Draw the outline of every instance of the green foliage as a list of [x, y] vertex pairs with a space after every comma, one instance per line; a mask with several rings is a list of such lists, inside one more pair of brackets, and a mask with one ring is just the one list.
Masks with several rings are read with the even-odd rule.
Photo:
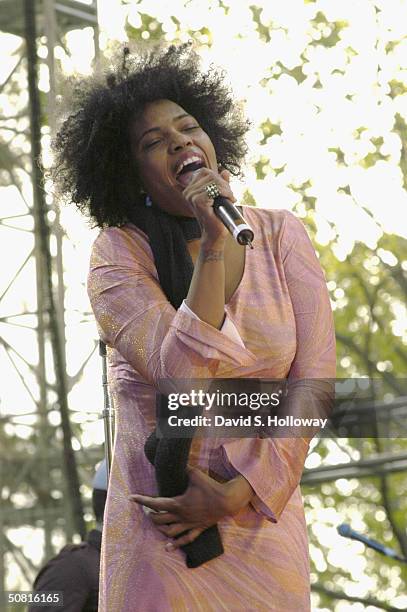
[[318, 11], [313, 21], [315, 25], [316, 40], [313, 41], [312, 45], [317, 45], [321, 44], [326, 47], [334, 47], [339, 42], [341, 38], [340, 34], [342, 30], [348, 26], [348, 22], [344, 21], [329, 22], [323, 12]]
[[246, 190], [244, 191], [242, 201], [247, 205], [256, 206], [256, 203], [252, 195], [249, 190]]
[[[402, 338], [391, 333], [396, 321], [394, 308], [396, 304], [404, 304], [406, 297], [403, 273], [399, 259], [406, 248], [406, 241], [400, 237], [383, 235], [376, 248], [372, 249], [361, 243], [356, 244], [351, 254], [339, 266], [329, 249], [320, 249], [321, 263], [328, 279], [336, 286], [332, 293], [332, 300], [334, 305], [336, 330], [341, 340], [338, 347], [338, 372], [339, 376], [356, 375], [382, 375], [393, 384], [393, 389], [398, 390], [395, 378], [405, 372], [406, 362]], [[383, 252], [393, 257], [397, 263], [393, 265], [386, 264], [380, 256]], [[346, 357], [346, 366], [341, 365]]]
[[127, 21], [125, 25], [126, 34], [130, 39], [139, 40], [147, 40], [159, 42], [163, 39], [164, 33], [162, 26], [156, 19], [147, 14], [141, 13], [140, 16], [142, 23], [139, 28], [134, 27]]
[[399, 135], [401, 139], [403, 150], [400, 160], [400, 167], [402, 171], [403, 177], [403, 184], [405, 189], [407, 190], [407, 124], [404, 118], [398, 113], [396, 113], [396, 118], [393, 131]]
[[253, 21], [255, 22], [256, 26], [260, 39], [268, 43], [271, 40], [270, 27], [265, 26], [261, 19], [261, 14], [263, 9], [254, 5], [252, 5], [249, 7], [252, 13], [253, 17]]
[[263, 132], [264, 136], [262, 140], [261, 139], [260, 144], [264, 144], [266, 143], [268, 139], [274, 135], [281, 135], [282, 131], [280, 126], [277, 124], [272, 123], [269, 119], [260, 125], [260, 128]]
[[342, 164], [344, 163], [344, 154], [342, 150], [338, 147], [330, 147], [328, 150], [335, 153], [337, 158], [337, 161]]
[[305, 80], [306, 76], [303, 71], [301, 66], [300, 65], [295, 67], [296, 68], [290, 69], [287, 68], [279, 61], [276, 62], [276, 67], [280, 69], [280, 74], [286, 74], [292, 77], [300, 84]]

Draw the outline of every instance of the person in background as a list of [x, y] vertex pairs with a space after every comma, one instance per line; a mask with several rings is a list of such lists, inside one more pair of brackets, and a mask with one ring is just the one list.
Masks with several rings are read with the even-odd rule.
[[71, 544], [67, 545], [41, 569], [34, 582], [33, 588], [36, 593], [43, 591], [58, 591], [63, 592], [63, 606], [57, 608], [56, 604], [44, 605], [31, 604], [27, 612], [43, 612], [47, 610], [63, 610], [67, 612], [94, 612], [98, 610], [99, 574], [103, 516], [107, 494], [107, 478], [106, 461], [103, 459], [96, 472], [92, 484], [93, 489], [92, 496], [92, 505], [96, 520], [96, 526], [89, 533], [86, 541], [77, 545]]

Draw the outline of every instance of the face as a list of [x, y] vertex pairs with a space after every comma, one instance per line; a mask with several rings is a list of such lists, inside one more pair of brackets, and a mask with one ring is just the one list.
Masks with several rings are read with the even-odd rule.
[[147, 105], [141, 117], [131, 125], [130, 132], [132, 151], [144, 190], [151, 198], [153, 202], [163, 210], [171, 214], [177, 215], [192, 216], [190, 207], [182, 194], [184, 189], [193, 177], [193, 171], [189, 171], [186, 162], [193, 162], [192, 169], [204, 166], [216, 171], [218, 167], [215, 151], [210, 139], [199, 125], [195, 118], [190, 115], [180, 106], [169, 100], [158, 100]]

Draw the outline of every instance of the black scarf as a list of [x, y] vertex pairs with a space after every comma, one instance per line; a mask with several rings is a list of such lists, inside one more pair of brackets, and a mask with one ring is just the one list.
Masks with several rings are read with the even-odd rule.
[[[147, 234], [153, 254], [160, 284], [169, 301], [176, 310], [180, 307], [189, 290], [194, 268], [187, 246], [187, 241], [201, 237], [201, 229], [197, 220], [189, 217], [176, 217], [154, 207], [136, 206], [130, 220], [138, 227]], [[192, 438], [173, 438], [157, 437], [154, 430], [147, 440], [145, 446], [145, 454], [155, 468], [156, 479], [160, 496], [172, 497], [183, 494], [189, 484], [186, 470]], [[182, 550], [186, 553], [186, 563], [188, 567], [194, 568], [220, 555], [224, 552], [218, 528], [214, 525], [204, 531], [191, 543], [183, 546]], [[166, 395], [157, 394], [156, 409], [157, 423], [168, 415], [168, 400]], [[191, 416], [191, 408], [185, 407], [178, 410], [179, 416]], [[182, 410], [186, 414], [179, 414]]]

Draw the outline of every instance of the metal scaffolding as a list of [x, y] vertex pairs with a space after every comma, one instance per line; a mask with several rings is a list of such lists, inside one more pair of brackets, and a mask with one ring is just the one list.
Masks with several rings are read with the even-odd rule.
[[[15, 513], [3, 505], [0, 521], [0, 591], [5, 588], [4, 552], [11, 552], [23, 575], [31, 580], [34, 567], [7, 537], [6, 530], [24, 523], [24, 513], [28, 524], [43, 526], [45, 546], [44, 559], [53, 555], [52, 535], [62, 516], [65, 533], [70, 540], [75, 533], [85, 537], [84, 514], [77, 463], [72, 444], [73, 437], [67, 402], [68, 393], [79, 379], [87, 358], [77, 376], [69, 377], [66, 373], [64, 304], [64, 277], [62, 256], [63, 236], [58, 209], [45, 192], [41, 145], [43, 118], [46, 110], [48, 131], [52, 135], [55, 129], [55, 65], [54, 50], [68, 31], [90, 26], [94, 29], [95, 63], [97, 68], [99, 54], [96, 0], [88, 4], [73, 0], [0, 0], [0, 31], [22, 38], [14, 66], [0, 87], [2, 94], [11, 86], [17, 73], [25, 72], [29, 96], [27, 109], [18, 112], [18, 117], [2, 117], [0, 148], [0, 171], [5, 185], [14, 185], [19, 201], [19, 213], [8, 211], [0, 216], [0, 228], [15, 233], [15, 244], [19, 243], [18, 237], [21, 232], [33, 234], [32, 246], [20, 261], [18, 251], [10, 257], [8, 268], [12, 273], [6, 286], [0, 295], [1, 323], [0, 346], [27, 397], [27, 404], [32, 406], [32, 412], [13, 415], [8, 406], [1, 406], [0, 429], [4, 433], [11, 423], [19, 424], [19, 417], [32, 415], [36, 418], [35, 443], [32, 453], [21, 458], [21, 448], [3, 448], [0, 488], [4, 503], [11, 499], [28, 474], [35, 474], [36, 481], [44, 483], [44, 490], [32, 508], [22, 509]], [[38, 42], [45, 36], [48, 54], [46, 60], [50, 85], [45, 109], [38, 87]], [[55, 503], [46, 487], [54, 466], [63, 466], [65, 478], [62, 486], [66, 503]], [[31, 146], [20, 155], [12, 150], [14, 135], [19, 136], [21, 132], [11, 125], [10, 119], [25, 120], [28, 126], [22, 133]], [[36, 340], [36, 363], [26, 356], [18, 343], [14, 344], [12, 331], [18, 329], [27, 334], [27, 345]], [[26, 282], [29, 277], [31, 286], [26, 289], [36, 297], [36, 303], [28, 304], [29, 300], [21, 300], [15, 311], [15, 296], [22, 279]], [[60, 434], [59, 457], [55, 453], [55, 426], [49, 421], [49, 412], [56, 407], [60, 415]], [[15, 474], [14, 487], [4, 487], [5, 474]], [[51, 256], [50, 239], [57, 245]], [[26, 193], [28, 180], [32, 186], [32, 194]], [[51, 228], [49, 222], [50, 212], [54, 217]], [[93, 464], [100, 458], [93, 455]]]

